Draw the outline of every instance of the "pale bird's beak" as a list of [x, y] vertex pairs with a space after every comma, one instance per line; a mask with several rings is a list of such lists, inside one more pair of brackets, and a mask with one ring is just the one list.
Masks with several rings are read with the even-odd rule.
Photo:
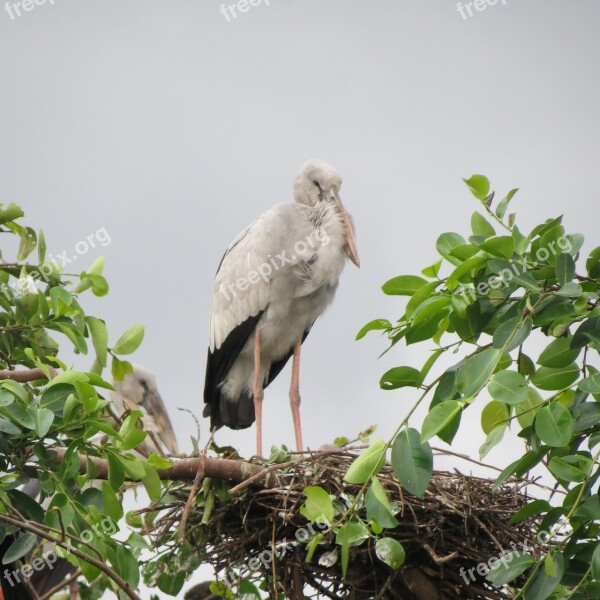
[[153, 419], [158, 431], [158, 436], [169, 451], [174, 454], [179, 454], [179, 449], [178, 444], [162, 399], [158, 392], [147, 390], [141, 403], [149, 416]]
[[345, 248], [349, 258], [358, 267], [360, 267], [360, 261], [356, 244], [353, 226], [346, 212], [342, 202], [337, 192], [333, 191], [333, 195], [344, 225], [345, 231], [346, 246]]

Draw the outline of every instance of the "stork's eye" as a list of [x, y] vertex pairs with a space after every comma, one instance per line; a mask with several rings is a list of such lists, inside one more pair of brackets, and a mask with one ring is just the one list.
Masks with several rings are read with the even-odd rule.
[[313, 184], [316, 186], [320, 188], [319, 182], [316, 179], [315, 181], [314, 179]]

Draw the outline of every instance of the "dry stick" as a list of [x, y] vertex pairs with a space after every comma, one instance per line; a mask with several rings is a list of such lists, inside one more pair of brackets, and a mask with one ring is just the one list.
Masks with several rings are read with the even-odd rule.
[[[297, 465], [303, 462], [314, 460], [314, 453], [311, 453], [307, 456], [302, 456], [294, 460], [278, 464], [274, 464], [247, 478], [240, 483], [229, 490], [229, 494], [237, 494], [263, 476], [277, 470], [286, 468]], [[338, 448], [339, 449], [318, 452], [319, 457], [330, 455], [347, 455], [348, 452]], [[270, 484], [274, 486], [274, 482]]]
[[423, 547], [430, 555], [436, 564], [441, 565], [454, 559], [460, 556], [460, 553], [457, 551], [455, 551], [450, 554], [446, 556], [442, 557], [437, 554], [433, 548], [427, 544], [424, 544]]
[[21, 521], [5, 514], [0, 513], [0, 520], [15, 526], [21, 529], [35, 534], [65, 549], [69, 552], [100, 570], [117, 584], [130, 599], [135, 600], [142, 600], [131, 588], [129, 584], [103, 562], [60, 540], [55, 539], [45, 531], [30, 523]]
[[[189, 494], [185, 505], [179, 525], [179, 539], [182, 544], [185, 539], [185, 531], [186, 525], [193, 502], [201, 482], [204, 478], [204, 460], [203, 460], [199, 466]], [[202, 456], [201, 458], [203, 459], [206, 457]]]

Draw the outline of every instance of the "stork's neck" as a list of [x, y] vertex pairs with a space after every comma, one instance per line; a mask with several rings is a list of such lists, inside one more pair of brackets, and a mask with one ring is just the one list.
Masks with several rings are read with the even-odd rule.
[[296, 204], [296, 206], [303, 217], [317, 228], [324, 226], [327, 221], [336, 213], [335, 206], [331, 203], [325, 202], [321, 202], [312, 207], [306, 206], [307, 205]]
[[313, 207], [309, 207], [302, 205], [296, 205], [301, 215], [317, 229], [322, 229], [327, 235], [329, 239], [337, 241], [341, 245], [345, 245], [344, 234], [344, 227], [342, 218], [335, 204], [331, 202], [321, 202]]

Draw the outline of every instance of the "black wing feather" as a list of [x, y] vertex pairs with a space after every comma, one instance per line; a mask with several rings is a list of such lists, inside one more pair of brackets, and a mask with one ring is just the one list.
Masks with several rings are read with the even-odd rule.
[[[224, 425], [236, 429], [250, 427], [254, 421], [254, 410], [252, 398], [240, 398], [238, 414], [231, 414], [231, 403], [222, 401], [220, 390], [220, 385], [256, 327], [264, 311], [260, 311], [257, 315], [250, 317], [231, 331], [219, 349], [208, 353], [204, 394], [205, 407], [203, 415], [211, 417], [211, 430], [218, 429]], [[251, 407], [251, 414], [249, 414], [248, 402]]]

